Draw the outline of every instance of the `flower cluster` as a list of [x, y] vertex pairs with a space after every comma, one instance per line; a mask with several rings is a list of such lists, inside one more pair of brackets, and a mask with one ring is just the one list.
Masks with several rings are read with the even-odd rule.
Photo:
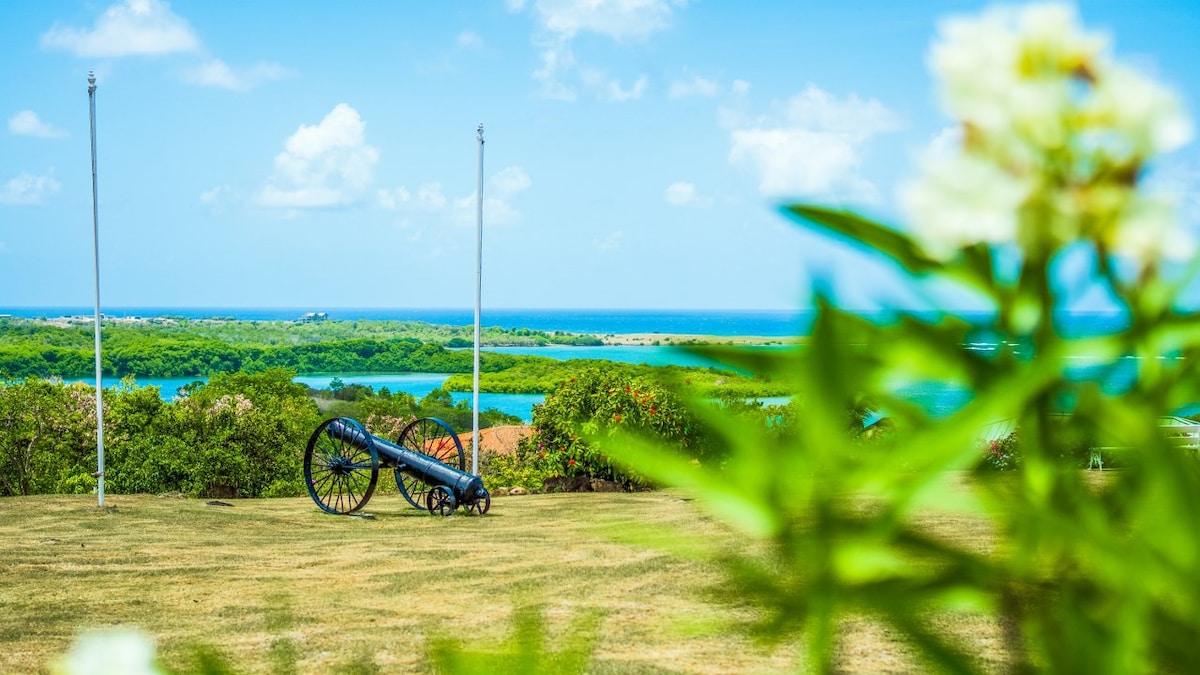
[[241, 417], [253, 409], [253, 402], [241, 394], [237, 394], [233, 396], [227, 395], [223, 395], [214, 401], [208, 412], [210, 415], [215, 416], [231, 410], [236, 417]]
[[1170, 204], [1162, 198], [1138, 193], [1137, 185], [1151, 156], [1179, 148], [1191, 139], [1191, 127], [1176, 98], [1167, 89], [1108, 58], [1108, 38], [1081, 30], [1073, 10], [1061, 5], [1036, 5], [1025, 8], [996, 8], [977, 18], [948, 20], [941, 26], [941, 42], [932, 50], [931, 65], [943, 83], [943, 106], [960, 125], [951, 133], [958, 147], [934, 149], [924, 161], [924, 179], [908, 188], [902, 198], [920, 241], [929, 254], [948, 260], [960, 249], [978, 244], [1018, 243], [1027, 254], [1046, 260], [1063, 247], [1084, 238], [1102, 255], [1121, 254], [1147, 265], [1168, 257], [1181, 258], [1190, 256], [1195, 246], [1175, 225]]
[[1014, 432], [1002, 438], [989, 440], [985, 439], [980, 441], [980, 447], [982, 456], [980, 465], [982, 469], [999, 471], [1014, 470], [1019, 468], [1022, 462], [1018, 433]]

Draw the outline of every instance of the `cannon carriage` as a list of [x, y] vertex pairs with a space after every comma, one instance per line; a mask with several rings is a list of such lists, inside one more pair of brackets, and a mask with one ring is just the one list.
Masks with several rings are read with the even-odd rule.
[[445, 422], [434, 418], [421, 418], [407, 425], [394, 443], [369, 433], [358, 421], [348, 418], [332, 418], [321, 423], [309, 438], [304, 458], [304, 477], [310, 496], [323, 511], [336, 514], [350, 514], [364, 507], [374, 492], [381, 469], [391, 469], [399, 491], [413, 507], [449, 517], [460, 505], [469, 513], [484, 514], [490, 509], [490, 496], [481, 479], [465, 471], [465, 455], [459, 438]]

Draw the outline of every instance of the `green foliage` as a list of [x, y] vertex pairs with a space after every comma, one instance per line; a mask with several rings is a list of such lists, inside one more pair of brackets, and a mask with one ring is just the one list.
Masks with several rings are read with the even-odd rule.
[[[291, 382], [294, 372], [268, 369], [257, 374], [220, 374], [207, 384], [192, 389], [190, 395], [170, 404], [162, 401], [157, 387], [136, 387], [131, 379], [104, 392], [105, 426], [106, 489], [116, 493], [150, 493], [179, 492], [199, 496], [296, 496], [304, 493], [301, 467], [303, 447], [320, 417], [304, 386]], [[35, 379], [0, 382], [0, 494], [86, 493], [96, 488], [95, 469], [97, 456], [94, 388], [79, 384], [67, 385]]]
[[653, 438], [698, 460], [710, 461], [718, 459], [706, 443], [706, 430], [677, 396], [657, 381], [630, 376], [618, 368], [598, 368], [593, 366], [579, 370], [575, 376], [561, 383], [533, 412], [533, 434], [522, 441], [518, 451], [519, 458], [545, 473], [558, 476], [582, 476], [615, 481], [628, 485], [642, 484], [642, 480], [636, 473], [620, 470], [587, 437], [616, 434], [620, 430]]
[[1014, 432], [1002, 438], [993, 440], [981, 440], [980, 445], [983, 458], [979, 465], [982, 470], [1002, 471], [1020, 469], [1021, 457], [1018, 432]]
[[[207, 376], [219, 372], [256, 371], [279, 366], [305, 373], [470, 372], [473, 364], [470, 352], [445, 347], [470, 347], [470, 327], [437, 326], [420, 322], [330, 321], [312, 323], [239, 321], [215, 319], [192, 321], [161, 318], [137, 321], [106, 322], [102, 330], [105, 343], [103, 366], [105, 373], [146, 377], [174, 377]], [[86, 377], [94, 371], [92, 324], [12, 318], [0, 322], [0, 377]], [[486, 346], [529, 346], [549, 344], [599, 344], [592, 336], [493, 327], [482, 330], [481, 341]], [[482, 358], [484, 371], [505, 369], [522, 358], [489, 353]]]
[[87, 388], [82, 386], [66, 386], [33, 378], [6, 384], [0, 382], [0, 496], [37, 494], [53, 492], [86, 493], [96, 484], [92, 475], [95, 464], [95, 400]]
[[[579, 376], [581, 372], [597, 368], [618, 372], [625, 376], [676, 381], [685, 384], [694, 395], [707, 398], [763, 398], [787, 395], [786, 389], [765, 378], [747, 375], [726, 369], [685, 366], [655, 366], [590, 359], [559, 360], [543, 357], [518, 357], [511, 363], [493, 363], [491, 368], [481, 368], [480, 389], [490, 393], [545, 393], [553, 391], [560, 383]], [[452, 374], [443, 386], [450, 391], [471, 391], [474, 385], [470, 374]]]
[[[194, 496], [245, 497], [299, 496], [306, 493], [302, 477], [303, 453], [312, 430], [326, 417], [347, 416], [363, 420], [374, 433], [394, 440], [407, 424], [418, 417], [439, 417], [458, 430], [472, 428], [472, 415], [466, 401], [455, 404], [447, 391], [437, 389], [420, 401], [406, 393], [375, 392], [369, 387], [348, 385], [335, 392], [339, 399], [313, 398], [307, 386], [293, 382], [294, 372], [283, 369], [267, 369], [257, 372], [218, 373], [208, 381], [183, 388], [183, 396], [164, 403], [157, 387], [138, 387], [132, 377], [104, 391], [105, 423], [106, 490], [115, 493], [152, 493], [179, 492]], [[96, 489], [95, 389], [82, 384], [68, 385], [33, 378], [0, 383], [0, 494], [86, 493]], [[520, 423], [521, 419], [492, 409], [480, 412], [481, 427]], [[321, 413], [316, 401], [335, 402]]]
[[511, 454], [499, 454], [484, 450], [479, 457], [479, 474], [490, 490], [499, 487], [520, 487], [528, 490], [541, 489], [547, 480], [559, 476], [558, 470], [552, 463], [544, 461], [526, 450]]
[[[993, 310], [984, 325], [971, 325], [949, 314], [895, 311], [893, 321], [875, 323], [835, 309], [818, 296], [818, 317], [805, 350], [755, 357], [728, 355], [730, 364], [783, 381], [803, 404], [804, 418], [789, 437], [773, 438], [758, 423], [700, 406], [695, 410], [732, 449], [725, 466], [693, 465], [673, 450], [631, 435], [603, 443], [606, 452], [656, 481], [689, 489], [703, 506], [754, 543], [719, 560], [728, 574], [724, 594], [755, 607], [743, 629], [772, 640], [800, 639], [811, 672], [836, 672], [839, 627], [849, 618], [870, 617], [886, 624], [932, 672], [987, 672], [945, 626], [963, 612], [990, 617], [1003, 627], [1012, 672], [1194, 672], [1200, 665], [1200, 562], [1195, 533], [1200, 530], [1200, 467], [1194, 450], [1173, 445], [1158, 428], [1157, 417], [1200, 399], [1200, 320], [1178, 308], [1191, 276], [1179, 277], [1166, 242], [1181, 242], [1162, 205], [1140, 193], [1139, 180], [1152, 152], [1178, 143], [1181, 127], [1172, 97], [1104, 59], [1094, 38], [1076, 32], [1069, 10], [1044, 6], [958, 26], [934, 55], [949, 80], [947, 98], [964, 123], [963, 144], [913, 191], [914, 224], [909, 234], [846, 212], [806, 204], [786, 207], [802, 224], [878, 254], [918, 286], [970, 292]], [[1069, 337], [1059, 333], [1056, 314], [1069, 300], [1059, 275], [1067, 255], [1089, 258], [1098, 287], [1129, 317], [1128, 329], [1113, 335]], [[931, 380], [951, 383], [973, 392], [972, 402], [946, 418], [933, 418], [898, 395], [898, 383]], [[844, 432], [848, 401], [873, 399], [895, 422], [891, 443], [864, 448]], [[940, 538], [921, 516], [933, 510], [991, 521], [998, 540], [988, 549]], [[1083, 355], [1104, 363], [1136, 357], [1137, 377], [1118, 394], [1070, 376], [1073, 358]], [[1080, 470], [1080, 453], [1100, 437], [1120, 437], [1130, 446], [1128, 469], [1104, 474]], [[998, 442], [1003, 458], [980, 452], [978, 437], [986, 425], [1013, 418], [1021, 436]], [[962, 348], [981, 334], [1000, 347], [987, 357]], [[1002, 476], [990, 471], [997, 463], [1021, 467]], [[988, 91], [979, 82], [1007, 82], [1003, 91]], [[1075, 402], [1065, 418], [1057, 404]]]

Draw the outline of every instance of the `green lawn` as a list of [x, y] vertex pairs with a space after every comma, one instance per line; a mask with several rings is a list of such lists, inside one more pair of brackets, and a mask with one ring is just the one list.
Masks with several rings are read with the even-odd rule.
[[[0, 658], [4, 672], [44, 672], [82, 630], [115, 625], [136, 626], [155, 638], [166, 665], [185, 669], [198, 646], [216, 650], [242, 672], [387, 672], [426, 671], [429, 638], [453, 637], [472, 650], [497, 648], [512, 630], [513, 607], [538, 606], [545, 618], [546, 647], [553, 650], [586, 632], [589, 617], [598, 622], [590, 672], [793, 672], [799, 664], [795, 645], [763, 647], [739, 636], [726, 625], [752, 611], [723, 595], [719, 568], [663, 551], [688, 546], [693, 534], [711, 548], [744, 547], [747, 543], [707, 518], [677, 492], [544, 495], [496, 498], [488, 516], [436, 518], [410, 508], [398, 495], [377, 495], [367, 507], [375, 519], [327, 516], [308, 499], [233, 500], [233, 507], [207, 506], [203, 500], [148, 496], [108, 496], [113, 512], [98, 511], [93, 496], [0, 499], [0, 534], [4, 542], [4, 565], [0, 567]], [[842, 656], [848, 672], [911, 672], [915, 666], [883, 628], [864, 618], [845, 621]], [[948, 617], [946, 628], [961, 633], [986, 662], [1002, 663], [998, 626], [986, 617]], [[979, 521], [932, 519], [929, 526], [950, 536], [975, 537], [986, 547], [991, 535]]]

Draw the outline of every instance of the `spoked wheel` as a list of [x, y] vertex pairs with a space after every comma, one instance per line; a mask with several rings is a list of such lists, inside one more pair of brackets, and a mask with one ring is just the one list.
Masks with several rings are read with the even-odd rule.
[[360, 423], [348, 418], [332, 418], [320, 424], [309, 439], [304, 459], [304, 475], [310, 496], [326, 512], [337, 514], [351, 513], [365, 505], [373, 493], [378, 477], [379, 459], [371, 437]]
[[477, 492], [473, 501], [466, 501], [463, 505], [466, 511], [471, 514], [483, 515], [487, 513], [490, 508], [490, 493], [485, 489], [480, 489]]
[[[406, 449], [424, 454], [461, 471], [465, 470], [465, 454], [460, 441], [448, 424], [436, 418], [421, 418], [409, 424], [400, 434], [396, 444]], [[412, 506], [419, 509], [427, 508], [426, 497], [430, 491], [430, 486], [421, 479], [404, 472], [398, 467], [394, 472], [396, 483], [401, 493]]]
[[456, 500], [452, 492], [448, 487], [439, 485], [426, 492], [426, 501], [428, 510], [432, 515], [451, 516], [457, 507]]

